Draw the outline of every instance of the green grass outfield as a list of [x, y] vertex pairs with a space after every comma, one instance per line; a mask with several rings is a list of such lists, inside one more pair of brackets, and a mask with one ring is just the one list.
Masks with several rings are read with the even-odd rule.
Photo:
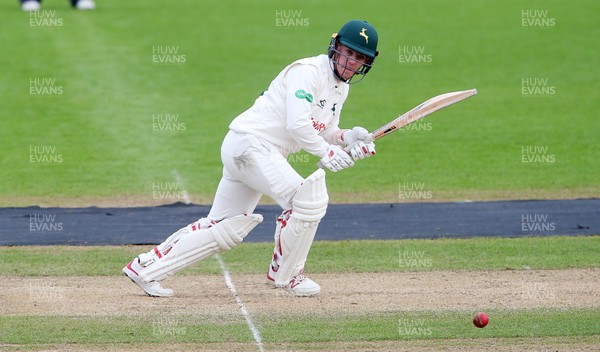
[[[98, 0], [97, 11], [73, 12], [67, 1], [46, 0], [40, 17], [20, 12], [16, 1], [0, 3], [3, 25], [0, 96], [0, 206], [47, 205], [74, 206], [124, 200], [123, 205], [154, 203], [153, 186], [166, 183], [187, 191], [195, 203], [210, 203], [221, 174], [219, 146], [231, 120], [250, 105], [284, 66], [298, 58], [324, 53], [331, 34], [349, 19], [365, 18], [379, 30], [381, 54], [365, 81], [353, 86], [342, 117], [342, 128], [361, 124], [371, 130], [433, 96], [450, 91], [477, 88], [479, 95], [433, 115], [414, 128], [377, 141], [378, 155], [343, 172], [327, 175], [332, 202], [398, 202], [398, 187], [420, 185], [434, 197], [430, 200], [599, 197], [600, 161], [597, 114], [600, 49], [599, 2], [594, 0], [468, 1], [445, 0], [360, 2], [356, 1], [206, 1], [182, 0], [173, 2]], [[398, 344], [427, 349], [476, 349], [478, 345], [530, 350], [540, 346], [599, 346], [599, 306], [588, 309], [522, 309], [489, 311], [494, 319], [486, 329], [474, 329], [469, 322], [473, 312], [457, 311], [390, 312], [386, 314], [255, 316], [268, 350], [397, 350]], [[434, 270], [504, 270], [598, 268], [598, 236], [593, 237], [350, 242], [316, 242], [308, 269], [316, 273], [350, 273]], [[222, 323], [184, 315], [177, 318], [186, 334], [157, 334], [151, 329], [156, 317], [23, 315], [0, 316], [0, 350], [153, 350], [168, 344], [179, 351], [226, 345], [226, 350], [254, 350], [252, 337], [241, 315]], [[140, 248], [133, 247], [0, 247], [0, 277], [75, 276], [113, 277]], [[268, 244], [245, 244], [223, 255], [232, 273], [264, 274], [263, 260], [272, 251]], [[432, 265], [403, 269], [399, 260], [405, 250], [424, 254]], [[317, 159], [303, 154], [289, 159], [304, 176], [315, 170]], [[218, 263], [208, 260], [183, 275], [221, 275]], [[398, 330], [401, 319], [420, 322], [429, 329], [427, 333], [405, 334]], [[153, 63], [154, 50], [166, 50], [176, 63]], [[408, 51], [421, 51], [416, 63], [406, 63]], [[154, 118], [172, 118], [163, 127], [176, 131], [161, 131]], [[291, 15], [297, 26], [277, 26], [288, 20]]]
[[[332, 349], [331, 343], [345, 343], [354, 350], [363, 344], [375, 350], [396, 343], [403, 343], [435, 349], [450, 345], [467, 348], [475, 343], [480, 345], [519, 346], [524, 343], [531, 345], [592, 345], [600, 343], [600, 307], [587, 309], [575, 308], [498, 309], [488, 310], [493, 322], [485, 329], [474, 329], [470, 323], [471, 311], [404, 311], [400, 309], [381, 314], [360, 313], [338, 316], [322, 315], [317, 312], [288, 315], [259, 315], [255, 317], [267, 350], [277, 347], [323, 350]], [[598, 268], [600, 263], [594, 258], [600, 245], [600, 236], [505, 239], [455, 239], [425, 240], [316, 242], [311, 253], [310, 271], [314, 273], [398, 272], [402, 271], [559, 269]], [[193, 314], [176, 316], [177, 330], [184, 333], [156, 333], [154, 324], [158, 316], [146, 311], [138, 317], [124, 316], [63, 316], [13, 315], [0, 317], [0, 345], [9, 350], [27, 350], [63, 346], [118, 350], [163, 343], [209, 348], [220, 343], [245, 345], [251, 351], [253, 339], [243, 319], [226, 319], [221, 322]], [[140, 251], [140, 247], [1, 247], [0, 252], [0, 276], [109, 276], [120, 275], [120, 265]], [[222, 255], [233, 273], [263, 274], [264, 267], [257, 265], [257, 256], [268, 255], [270, 248], [267, 244], [245, 244]], [[404, 251], [423, 254], [431, 265], [408, 268], [398, 265]], [[220, 274], [215, 260], [207, 260], [185, 274], [205, 275]], [[417, 330], [402, 330], [402, 321], [418, 322]], [[354, 258], [354, 265], [347, 265], [348, 258]]]
[[[320, 316], [307, 316], [281, 317], [263, 316], [259, 318], [264, 339], [268, 344], [349, 341], [375, 341], [427, 339], [440, 342], [446, 339], [479, 339], [483, 345], [490, 338], [516, 338], [563, 337], [565, 341], [578, 341], [585, 337], [589, 341], [600, 342], [598, 332], [600, 317], [600, 308], [589, 310], [572, 309], [568, 311], [545, 309], [514, 311], [489, 311], [494, 318], [494, 324], [483, 330], [474, 329], [470, 320], [471, 312], [415, 312], [373, 316], [346, 316], [342, 317]], [[120, 344], [115, 350], [134, 343], [194, 343], [199, 345], [220, 342], [247, 342], [251, 351], [252, 337], [245, 322], [198, 322], [198, 316], [178, 316], [177, 328], [185, 328], [185, 335], [170, 334], [160, 335], [153, 332], [153, 323], [159, 315], [137, 318], [128, 317], [42, 316], [0, 317], [0, 327], [3, 331], [3, 340], [8, 343], [31, 347], [62, 343], [88, 345]], [[398, 322], [404, 319], [418, 322], [426, 327], [419, 333], [402, 335]]]
[[[316, 241], [309, 254], [316, 259], [309, 261], [307, 268], [311, 273], [380, 272], [403, 271], [458, 270], [499, 270], [592, 268], [600, 266], [597, 255], [600, 244], [600, 236], [574, 237], [557, 237], [500, 238], [446, 239], [428, 240]], [[120, 274], [121, 265], [150, 247], [128, 246], [79, 247], [45, 246], [41, 247], [0, 247], [0, 277], [5, 275], [28, 276], [99, 276]], [[230, 271], [235, 274], [263, 273], [264, 269], [264, 258], [269, 258], [273, 248], [271, 243], [244, 243], [233, 250], [223, 253], [223, 257], [228, 263]], [[220, 274], [221, 270], [217, 262], [208, 260], [197, 266], [185, 270], [180, 274]], [[428, 260], [428, 265], [399, 265], [404, 252], [415, 253]]]
[[[365, 81], [353, 86], [342, 116], [342, 128], [363, 125], [371, 130], [436, 94], [477, 87], [479, 95], [431, 116], [415, 129], [397, 133], [378, 142], [378, 155], [345, 172], [328, 175], [332, 201], [397, 201], [399, 184], [421, 184], [433, 194], [433, 200], [458, 199], [548, 198], [599, 197], [600, 152], [598, 146], [598, 91], [600, 52], [599, 2], [594, 0], [562, 1], [482, 1], [470, 2], [445, 0], [360, 2], [356, 1], [188, 1], [162, 2], [101, 0], [96, 11], [79, 12], [69, 9], [67, 1], [44, 1], [45, 19], [20, 12], [15, 2], [0, 3], [4, 30], [0, 35], [5, 52], [0, 58], [3, 71], [0, 91], [2, 98], [0, 138], [2, 142], [0, 206], [40, 204], [79, 205], [103, 198], [130, 197], [144, 203], [152, 202], [153, 184], [175, 182], [197, 202], [210, 202], [221, 175], [219, 147], [230, 121], [254, 101], [283, 67], [297, 58], [324, 53], [331, 34], [350, 18], [366, 18], [379, 30], [381, 54]], [[315, 170], [316, 159], [302, 154], [290, 160], [304, 176]], [[176, 117], [167, 127], [178, 131], [165, 133], [154, 129], [154, 119], [157, 115]], [[154, 63], [154, 49], [170, 52], [170, 60], [179, 63]], [[420, 52], [416, 62], [404, 56], [413, 49]], [[287, 16], [294, 20], [295, 26], [282, 26]]]

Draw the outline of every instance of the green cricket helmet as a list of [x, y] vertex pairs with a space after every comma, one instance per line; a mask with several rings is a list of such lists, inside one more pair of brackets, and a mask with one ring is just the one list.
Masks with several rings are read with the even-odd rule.
[[[339, 65], [338, 60], [340, 56], [346, 56], [337, 49], [338, 43], [366, 56], [367, 60], [355, 73], [347, 82], [348, 84], [356, 75], [360, 75], [359, 82], [368, 73], [372, 66], [376, 57], [379, 53], [377, 49], [378, 41], [378, 34], [374, 27], [366, 21], [360, 20], [352, 20], [343, 25], [339, 32], [332, 35], [328, 50], [328, 54], [335, 75], [340, 79], [342, 75], [338, 72], [334, 63]], [[345, 65], [344, 70], [348, 69]]]

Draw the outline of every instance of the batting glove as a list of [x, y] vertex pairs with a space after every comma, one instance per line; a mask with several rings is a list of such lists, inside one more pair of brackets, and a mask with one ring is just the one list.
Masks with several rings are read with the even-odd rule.
[[320, 159], [320, 165], [334, 172], [340, 171], [346, 168], [353, 166], [354, 162], [348, 153], [340, 147], [336, 145], [330, 145], [325, 156]]
[[361, 160], [365, 158], [376, 154], [375, 148], [375, 144], [372, 142], [368, 143], [364, 143], [364, 142], [360, 140], [352, 144], [349, 148], [349, 153], [354, 161]]
[[351, 146], [358, 141], [362, 141], [366, 143], [372, 142], [372, 137], [370, 133], [364, 128], [359, 126], [355, 126], [350, 130], [343, 132], [342, 137], [347, 146]]

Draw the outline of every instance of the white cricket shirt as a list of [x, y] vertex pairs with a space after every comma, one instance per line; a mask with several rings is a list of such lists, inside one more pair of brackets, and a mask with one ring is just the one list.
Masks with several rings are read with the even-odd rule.
[[257, 98], [252, 107], [242, 113], [233, 120], [229, 127], [234, 132], [252, 134], [277, 146], [285, 157], [302, 149], [320, 158], [324, 156], [330, 144], [336, 143], [340, 137], [339, 118], [344, 102], [348, 95], [349, 86], [334, 76], [327, 54], [303, 59], [294, 62], [286, 67], [270, 84], [267, 91]]

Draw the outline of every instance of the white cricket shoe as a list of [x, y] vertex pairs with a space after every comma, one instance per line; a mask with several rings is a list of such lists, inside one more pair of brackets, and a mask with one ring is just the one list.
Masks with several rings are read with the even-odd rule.
[[21, 3], [21, 9], [24, 11], [37, 11], [41, 9], [41, 3], [38, 1], [29, 0]]
[[283, 289], [294, 294], [294, 295], [303, 297], [314, 296], [320, 292], [320, 286], [315, 282], [309, 278], [302, 274], [294, 276], [290, 281]]
[[[287, 285], [280, 288], [296, 296], [303, 297], [307, 297], [317, 295], [320, 291], [320, 286], [315, 282], [306, 276], [301, 273], [293, 277]], [[267, 283], [272, 286], [277, 287], [275, 284], [275, 278], [277, 271], [271, 263], [267, 277]]]
[[95, 9], [96, 6], [94, 1], [92, 0], [78, 0], [75, 6], [77, 10], [91, 10]]
[[128, 277], [136, 284], [144, 290], [147, 295], [154, 297], [170, 297], [174, 295], [173, 289], [163, 288], [158, 281], [144, 282], [139, 276], [138, 272], [143, 268], [139, 263], [139, 259], [135, 258], [127, 265], [122, 269], [123, 273]]

